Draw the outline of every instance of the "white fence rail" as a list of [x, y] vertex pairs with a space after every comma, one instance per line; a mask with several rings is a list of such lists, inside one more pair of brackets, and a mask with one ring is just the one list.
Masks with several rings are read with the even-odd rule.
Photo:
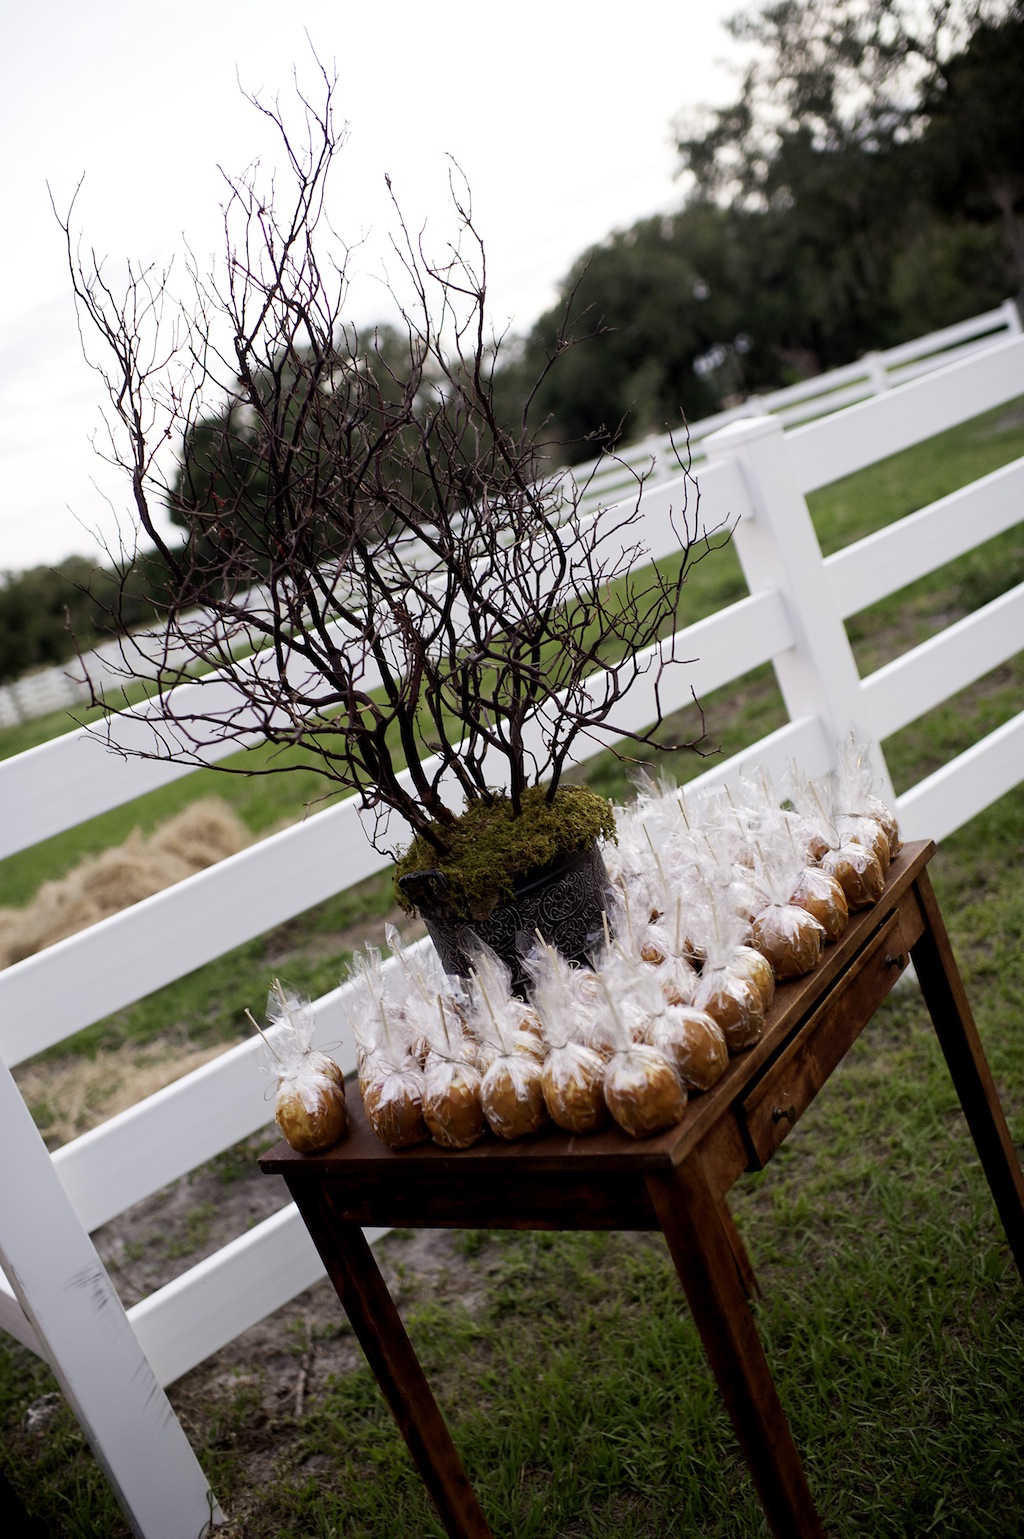
[[[702, 521], [709, 527], [738, 520], [735, 539], [751, 595], [681, 633], [680, 654], [698, 660], [661, 680], [662, 705], [671, 711], [772, 661], [790, 720], [779, 731], [701, 777], [707, 784], [734, 776], [748, 759], [779, 769], [793, 757], [812, 775], [828, 769], [835, 739], [856, 722], [876, 743], [1024, 648], [1024, 584], [861, 680], [843, 621], [1024, 518], [1024, 459], [824, 559], [804, 500], [809, 491], [1024, 393], [1024, 337], [1014, 337], [814, 423], [786, 431], [778, 416], [740, 419], [704, 439], [705, 462], [699, 471]], [[0, 1124], [17, 1095], [9, 1068], [384, 866], [368, 842], [352, 800], [331, 808], [0, 973]], [[85, 1426], [99, 1425], [117, 1388], [50, 1325], [71, 1256], [98, 1226], [267, 1124], [268, 1116], [254, 1042], [246, 1042], [48, 1156], [23, 1115], [6, 1138], [32, 1150], [26, 1163], [12, 1146], [7, 1168], [31, 1169], [26, 1196], [34, 1213], [56, 1214], [33, 1233], [0, 1217], [0, 1326], [54, 1360]], [[288, 1207], [120, 1316], [104, 1294], [104, 1330], [141, 1348], [154, 1383], [167, 1384], [321, 1276], [321, 1266], [293, 1210]], [[0, 764], [0, 856], [26, 847], [187, 772], [180, 766], [119, 758], [81, 729]], [[1024, 709], [1012, 720], [903, 794], [896, 805], [906, 836], [942, 838], [1024, 778]], [[654, 559], [676, 547], [669, 511], [683, 499], [682, 479], [647, 483], [641, 504], [643, 536]], [[354, 1068], [354, 1046], [344, 1033], [341, 987], [317, 1001], [318, 1040], [332, 1044], [345, 1071]], [[50, 1314], [36, 1309], [24, 1278], [39, 1275], [39, 1254], [45, 1253]], [[654, 716], [641, 679], [628, 700], [639, 726]], [[201, 1476], [178, 1471], [196, 1512], [207, 1497]], [[143, 706], [116, 724], [128, 738], [148, 730]], [[128, 1486], [110, 1445], [97, 1443], [120, 1490]], [[167, 1416], [162, 1409], [149, 1428], [158, 1442]], [[139, 1532], [171, 1535], [148, 1517]], [[181, 1463], [179, 1443], [166, 1456]]]
[[[870, 353], [857, 362], [780, 389], [750, 397], [739, 404], [688, 426], [689, 447], [697, 464], [704, 456], [703, 443], [710, 435], [738, 420], [759, 415], [776, 415], [785, 427], [794, 427], [859, 402], [988, 348], [995, 341], [1022, 334], [1022, 317], [1016, 301], [1008, 299], [996, 309], [887, 350]], [[644, 474], [657, 481], [676, 475], [678, 466], [671, 433], [652, 436], [621, 451], [615, 463], [590, 463], [573, 468], [578, 484], [587, 486], [587, 496], [607, 503], [617, 487], [626, 496], [637, 475]], [[675, 440], [685, 455], [685, 446], [677, 435]]]
[[[688, 426], [690, 445], [697, 462], [704, 457], [703, 441], [722, 427], [753, 415], [775, 415], [789, 428], [856, 403], [988, 348], [994, 340], [1021, 334], [1022, 322], [1017, 303], [1009, 298], [998, 308], [905, 344], [867, 355], [857, 363], [827, 372], [797, 384], [750, 398], [741, 404]], [[0, 728], [89, 701], [92, 689], [100, 696], [117, 691], [124, 682], [120, 643], [113, 641], [101, 644], [83, 659], [88, 680], [78, 662], [37, 670], [10, 684], [0, 686]], [[583, 464], [572, 471], [574, 482], [585, 487], [584, 506], [608, 505], [617, 495], [628, 495], [638, 474], [656, 481], [671, 480], [679, 471], [670, 434], [662, 434], [624, 449], [615, 462]], [[162, 657], [164, 667], [172, 660]]]

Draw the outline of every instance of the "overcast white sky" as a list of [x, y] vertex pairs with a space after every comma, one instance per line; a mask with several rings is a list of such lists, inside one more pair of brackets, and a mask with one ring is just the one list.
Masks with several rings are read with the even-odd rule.
[[101, 559], [100, 537], [114, 540], [129, 488], [98, 461], [89, 440], [99, 424], [101, 387], [81, 358], [61, 235], [48, 200], [48, 182], [62, 211], [85, 173], [73, 224], [115, 265], [129, 256], [166, 263], [186, 236], [200, 255], [217, 251], [222, 185], [217, 166], [238, 172], [272, 144], [237, 85], [289, 102], [293, 64], [311, 81], [308, 34], [320, 57], [340, 74], [339, 113], [351, 126], [332, 201], [333, 222], [348, 243], [367, 237], [355, 263], [366, 275], [361, 304], [369, 309], [388, 219], [383, 176], [389, 172], [404, 208], [444, 238], [449, 154], [457, 159], [472, 186], [475, 220], [487, 244], [494, 321], [522, 332], [554, 298], [555, 286], [581, 251], [608, 232], [679, 201], [669, 123], [679, 109], [734, 96], [737, 84], [724, 63], [736, 51], [721, 22], [739, 8], [739, 0], [634, 0], [624, 7], [601, 0], [451, 0], [431, 7], [418, 0], [293, 0], [182, 0], [159, 8], [146, 0], [38, 0], [6, 11], [0, 71], [0, 218], [0, 571], [56, 562], [71, 551]]

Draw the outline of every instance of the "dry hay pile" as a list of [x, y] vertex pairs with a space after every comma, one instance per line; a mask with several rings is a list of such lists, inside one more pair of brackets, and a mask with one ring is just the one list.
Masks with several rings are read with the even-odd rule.
[[226, 1051], [230, 1044], [222, 1043], [202, 1048], [191, 1047], [182, 1035], [159, 1037], [142, 1049], [132, 1041], [113, 1049], [98, 1048], [91, 1057], [75, 1056], [20, 1066], [14, 1071], [18, 1086], [48, 1147], [53, 1150], [134, 1105]]
[[63, 878], [43, 884], [29, 906], [21, 909], [0, 909], [0, 967], [8, 966], [210, 866], [241, 849], [248, 841], [247, 830], [227, 804], [213, 797], [197, 801], [144, 837], [137, 828], [121, 845], [84, 860]]

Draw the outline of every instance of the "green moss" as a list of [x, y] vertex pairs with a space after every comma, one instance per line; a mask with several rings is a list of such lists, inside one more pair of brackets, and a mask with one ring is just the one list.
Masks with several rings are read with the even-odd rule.
[[405, 874], [425, 870], [441, 871], [447, 882], [452, 905], [458, 913], [484, 919], [499, 903], [512, 898], [518, 880], [560, 858], [589, 847], [597, 838], [615, 838], [615, 821], [611, 803], [586, 787], [564, 786], [549, 801], [544, 787], [531, 787], [523, 794], [521, 815], [513, 818], [511, 801], [502, 795], [490, 803], [472, 802], [453, 826], [433, 825], [448, 849], [443, 857], [424, 837], [416, 838], [395, 868], [395, 892], [406, 911], [413, 911], [413, 906], [397, 884]]

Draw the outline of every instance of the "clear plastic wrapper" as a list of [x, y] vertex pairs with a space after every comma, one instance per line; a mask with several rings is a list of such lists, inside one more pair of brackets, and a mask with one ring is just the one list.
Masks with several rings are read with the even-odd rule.
[[753, 881], [760, 895], [760, 905], [751, 925], [751, 945], [763, 954], [771, 966], [777, 980], [783, 981], [803, 976], [812, 971], [820, 959], [825, 940], [824, 928], [808, 911], [790, 901], [805, 868], [803, 855], [791, 823], [777, 809], [764, 807], [759, 832], [753, 843], [754, 855]]
[[592, 1004], [581, 1005], [576, 992], [578, 980], [573, 978], [574, 969], [540, 938], [535, 948], [524, 960], [524, 967], [531, 980], [532, 1003], [543, 1025], [547, 1051], [542, 1070], [542, 1090], [548, 1115], [560, 1128], [577, 1135], [596, 1131], [607, 1124], [609, 1117], [603, 1089], [604, 1056], [581, 1040], [581, 1031], [593, 1012]]
[[481, 1076], [476, 1066], [458, 1057], [446, 1057], [432, 1051], [424, 1068], [422, 1107], [424, 1120], [435, 1143], [449, 1149], [466, 1149], [483, 1137], [486, 1125], [481, 1097]]
[[550, 1047], [542, 1069], [542, 1089], [546, 1108], [551, 1119], [564, 1130], [577, 1135], [597, 1131], [608, 1123], [609, 1115], [604, 1093], [604, 1071], [606, 1060], [597, 1052], [581, 1043], [569, 1040]]
[[690, 1004], [697, 985], [698, 975], [694, 967], [681, 958], [671, 958], [658, 973], [658, 980], [666, 1003], [670, 1005], [683, 1006]]
[[634, 1138], [649, 1137], [681, 1122], [686, 1109], [687, 1093], [671, 1060], [659, 1049], [649, 1044], [632, 1042], [627, 1046], [614, 1053], [605, 1067], [604, 1092], [609, 1111], [617, 1125]]
[[765, 1023], [765, 1011], [759, 990], [747, 974], [734, 965], [737, 951], [744, 942], [747, 927], [742, 915], [731, 905], [728, 891], [717, 893], [708, 887], [701, 913], [705, 962], [693, 995], [692, 1006], [712, 1016], [722, 1030], [731, 1052], [738, 1052], [752, 1046], [760, 1039]]
[[391, 1018], [399, 1018], [412, 1055], [423, 1065], [437, 1037], [438, 1025], [437, 1001], [441, 999], [446, 1016], [464, 1029], [467, 1021], [466, 1005], [461, 983], [445, 972], [435, 949], [429, 945], [405, 946], [394, 924], [385, 926], [385, 936], [395, 963], [386, 997]]
[[[599, 974], [604, 1001], [600, 1014], [603, 1033], [614, 1047], [605, 1067], [603, 1083], [605, 1102], [616, 1124], [634, 1138], [648, 1137], [678, 1123], [685, 1112], [687, 1093], [670, 1059], [647, 1041], [634, 1041], [633, 1031], [623, 1009], [623, 1003], [631, 1003], [650, 1018], [635, 990], [643, 994], [651, 985], [638, 978], [633, 989], [630, 985], [638, 970], [629, 959], [622, 958], [614, 969], [600, 969]], [[655, 989], [652, 996], [660, 1002], [660, 992]]]
[[777, 980], [783, 981], [803, 976], [812, 971], [820, 960], [826, 937], [824, 927], [805, 909], [792, 903], [768, 905], [754, 920], [752, 927], [752, 944], [768, 959]]
[[663, 981], [673, 971], [673, 958], [656, 965], [643, 960], [616, 936], [614, 942], [608, 935], [604, 949], [595, 956], [595, 988], [582, 1039], [608, 1057], [622, 1046], [623, 1037], [634, 1042], [646, 1042], [651, 1018], [667, 1008]]
[[685, 792], [671, 775], [664, 773], [654, 778], [647, 770], [637, 767], [632, 777], [635, 791], [635, 799], [630, 809], [639, 819], [648, 848], [664, 851], [669, 845], [687, 837], [693, 822]]
[[730, 1052], [736, 1053], [753, 1046], [762, 1037], [765, 1021], [765, 1011], [758, 989], [748, 976], [726, 965], [719, 968], [704, 968], [693, 1001], [694, 1008], [705, 1011], [716, 1021], [724, 1033]]
[[360, 1092], [364, 1093], [364, 1081], [367, 1075], [377, 1075], [383, 1066], [397, 1067], [415, 1056], [421, 1064], [428, 1048], [424, 1043], [422, 1053], [414, 1052], [411, 1027], [405, 1007], [394, 996], [387, 984], [380, 949], [367, 943], [362, 951], [354, 954], [345, 983], [346, 987], [343, 999], [343, 1012], [356, 1044], [357, 1069]]
[[870, 818], [880, 825], [885, 835], [890, 859], [894, 858], [903, 846], [895, 814], [878, 795], [878, 778], [869, 741], [864, 734], [854, 729], [838, 744], [838, 805], [849, 815]]
[[826, 853], [840, 842], [837, 826], [838, 813], [834, 805], [835, 789], [835, 777], [827, 777], [821, 781], [814, 781], [803, 775], [796, 764], [791, 761], [786, 786], [786, 794], [792, 808], [786, 819], [792, 836], [806, 866], [816, 866]]
[[488, 1125], [497, 1136], [510, 1141], [534, 1135], [548, 1121], [543, 1086], [543, 1063], [525, 1053], [513, 1051], [496, 1055], [483, 1077], [481, 1085], [481, 1104]]
[[362, 1088], [362, 1099], [368, 1123], [379, 1138], [391, 1149], [398, 1150], [419, 1145], [429, 1140], [430, 1133], [423, 1115], [424, 1070], [411, 1061], [404, 1067], [396, 1067], [375, 1059]]
[[423, 1116], [423, 1070], [419, 1048], [414, 1050], [416, 1032], [403, 1005], [389, 994], [378, 949], [368, 946], [353, 958], [346, 1001], [346, 1013], [356, 1043], [359, 1088], [369, 1125], [389, 1148], [402, 1149], [423, 1143], [431, 1137]]
[[639, 801], [628, 807], [616, 807], [616, 842], [605, 849], [604, 856], [611, 889], [638, 919], [652, 917], [657, 909], [653, 891], [655, 872], [650, 856], [650, 840], [646, 828], [647, 806]]
[[791, 902], [805, 909], [822, 925], [826, 936], [826, 944], [833, 943], [840, 938], [849, 921], [849, 908], [843, 889], [835, 877], [820, 867], [804, 867], [798, 885], [791, 897]]
[[496, 1056], [511, 1051], [526, 1053], [541, 1062], [544, 1054], [541, 1023], [535, 1011], [512, 993], [512, 972], [490, 947], [478, 942], [468, 953], [470, 960], [469, 978], [460, 1005], [459, 1018], [464, 1042], [473, 1042], [474, 1048], [466, 1054], [484, 1076]]
[[843, 814], [839, 801], [840, 785], [837, 776], [832, 775], [819, 782], [804, 780], [794, 768], [789, 793], [826, 845], [817, 863], [839, 882], [851, 912], [871, 907], [881, 895], [885, 882], [885, 874], [872, 850], [843, 835], [841, 829]]
[[881, 799], [874, 795], [870, 795], [865, 804], [866, 814], [880, 824], [886, 835], [889, 844], [890, 860], [895, 859], [902, 848], [902, 840], [896, 815]]
[[543, 1026], [539, 1016], [534, 1008], [514, 995], [509, 1001], [515, 1013], [516, 1029], [524, 1034], [532, 1037], [538, 1043], [543, 1043]]
[[481, 1105], [488, 1126], [498, 1136], [511, 1141], [535, 1134], [547, 1119], [542, 1086], [542, 1067], [546, 1050], [540, 1036], [541, 1024], [535, 1012], [511, 994], [511, 972], [489, 948], [481, 947], [474, 952], [470, 971], [469, 994], [470, 1019], [480, 1039]]
[[597, 1047], [594, 1037], [595, 1011], [603, 996], [593, 969], [575, 967], [538, 935], [535, 946], [523, 959], [523, 967], [530, 980], [531, 1003], [542, 1025], [544, 1040], [549, 1047], [562, 1045], [570, 1041]]
[[887, 874], [891, 859], [889, 839], [885, 830], [875, 818], [866, 814], [853, 815], [847, 814], [839, 819], [839, 832], [842, 843], [854, 842], [859, 843], [871, 850], [880, 866], [883, 876]]
[[461, 1007], [454, 1009], [451, 1000], [439, 993], [435, 1001], [435, 1021], [429, 1029], [431, 1047], [423, 1072], [423, 1116], [434, 1142], [448, 1149], [467, 1149], [484, 1135], [485, 1121], [481, 1100], [481, 1074], [477, 1065], [478, 1047], [465, 1030], [465, 1017]]
[[738, 948], [733, 961], [733, 967], [749, 976], [757, 988], [766, 1014], [770, 1009], [774, 1000], [776, 988], [776, 977], [771, 964], [762, 952], [751, 946], [744, 945]]
[[672, 1062], [684, 1087], [693, 1091], [708, 1091], [728, 1068], [729, 1054], [728, 1045], [721, 1027], [707, 1012], [686, 1006], [670, 1008], [652, 1020], [647, 1040]]
[[344, 1077], [337, 1063], [326, 1054], [313, 1048], [315, 1020], [309, 999], [286, 991], [277, 979], [269, 992], [267, 1011], [269, 1027], [264, 1033], [250, 1014], [249, 1019], [262, 1036], [264, 1044], [263, 1070], [275, 1078], [275, 1120], [284, 1139], [297, 1151], [309, 1154], [326, 1150], [343, 1138], [349, 1129]]
[[851, 912], [870, 908], [878, 901], [884, 888], [885, 878], [878, 860], [869, 848], [852, 840], [827, 850], [821, 861], [821, 868], [836, 879], [841, 887]]

